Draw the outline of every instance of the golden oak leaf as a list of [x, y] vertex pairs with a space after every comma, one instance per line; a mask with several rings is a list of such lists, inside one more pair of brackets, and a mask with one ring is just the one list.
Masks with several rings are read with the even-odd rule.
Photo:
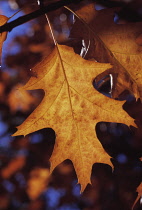
[[[117, 79], [113, 82], [116, 83], [113, 89], [114, 93], [113, 96], [116, 97], [120, 94], [126, 89], [127, 89], [134, 93], [136, 98], [142, 96], [142, 60], [142, 56], [141, 33], [142, 22], [121, 24], [116, 24], [114, 21], [115, 10], [118, 10], [118, 8], [105, 9], [98, 11], [96, 11], [94, 6], [94, 19], [89, 22], [86, 26], [78, 20], [76, 22], [74, 26], [74, 30], [72, 30], [71, 37], [79, 37], [85, 40], [91, 39], [90, 50], [88, 50], [88, 53], [85, 58], [93, 57], [99, 62], [110, 62], [113, 66], [113, 71], [118, 74]], [[85, 15], [79, 10], [74, 13], [85, 21], [86, 17], [86, 11]], [[87, 27], [89, 28], [87, 31]], [[79, 32], [82, 31], [82, 33]]]
[[84, 190], [86, 186], [90, 181], [91, 170], [94, 163], [99, 162], [111, 164], [109, 155], [105, 152], [95, 133], [95, 125], [100, 121], [124, 123], [128, 125], [135, 125], [132, 118], [122, 109], [123, 102], [117, 101], [109, 98], [103, 95], [94, 89], [92, 83], [95, 77], [100, 73], [111, 67], [112, 65], [85, 60], [75, 53], [71, 47], [61, 45], [57, 45], [53, 52], [33, 69], [37, 77], [31, 77], [27, 84], [22, 89], [43, 89], [45, 93], [45, 96], [40, 104], [22, 124], [18, 126], [18, 130], [13, 136], [21, 135], [25, 135], [44, 128], [52, 128], [56, 133], [56, 141], [50, 161], [51, 161], [51, 171], [59, 164], [66, 159], [69, 159], [73, 162], [76, 173], [77, 173], [78, 181], [81, 185], [82, 190]]
[[[7, 32], [4, 32], [0, 34], [0, 56], [1, 58], [2, 45], [6, 38], [7, 34]], [[1, 26], [7, 22], [8, 18], [6, 16], [0, 15], [0, 26]]]

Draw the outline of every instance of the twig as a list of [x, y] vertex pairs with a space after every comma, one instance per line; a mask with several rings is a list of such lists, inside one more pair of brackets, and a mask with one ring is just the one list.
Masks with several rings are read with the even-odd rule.
[[31, 12], [31, 13], [20, 17], [15, 20], [5, 24], [0, 27], [0, 33], [4, 32], [5, 31], [9, 32], [14, 28], [31, 20], [45, 14], [46, 13], [56, 10], [64, 6], [66, 6], [72, 3], [79, 3], [84, 0], [62, 0], [60, 1], [59, 1], [52, 3], [37, 10], [33, 12]]

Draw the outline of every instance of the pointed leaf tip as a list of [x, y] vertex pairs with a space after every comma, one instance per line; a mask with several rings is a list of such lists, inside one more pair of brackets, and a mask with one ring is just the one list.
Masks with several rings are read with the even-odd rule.
[[100, 142], [97, 138], [95, 131], [96, 124], [101, 121], [124, 123], [128, 125], [133, 124], [133, 120], [122, 108], [123, 102], [117, 101], [109, 98], [103, 95], [96, 90], [94, 88], [92, 84], [92, 78], [95, 78], [99, 73], [108, 69], [112, 65], [108, 64], [85, 60], [75, 53], [72, 48], [62, 45], [57, 45], [58, 51], [56, 47], [49, 57], [45, 58], [41, 63], [37, 65], [34, 69], [38, 76], [37, 78], [31, 77], [27, 84], [34, 89], [43, 89], [46, 93], [42, 101], [36, 109], [31, 114], [18, 128], [18, 131], [12, 136], [25, 135], [44, 128], [52, 128], [56, 133], [56, 139], [54, 149], [50, 159], [51, 163], [51, 171], [53, 171], [55, 167], [66, 159], [70, 159], [73, 163], [79, 182], [81, 185], [81, 192], [85, 189], [90, 180], [92, 165], [97, 162], [101, 162], [112, 165], [110, 161], [110, 157], [104, 150]]

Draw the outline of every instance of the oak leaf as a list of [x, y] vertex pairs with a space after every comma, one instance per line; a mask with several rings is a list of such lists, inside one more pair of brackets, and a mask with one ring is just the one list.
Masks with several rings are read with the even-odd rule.
[[111, 68], [111, 64], [100, 63], [93, 61], [87, 61], [75, 53], [71, 47], [61, 45], [57, 45], [52, 53], [40, 63], [32, 69], [36, 76], [37, 77], [32, 77], [22, 89], [43, 89], [45, 93], [45, 96], [40, 104], [22, 124], [18, 126], [18, 130], [13, 136], [21, 135], [25, 135], [44, 128], [52, 128], [56, 133], [56, 141], [50, 161], [51, 161], [51, 171], [59, 164], [66, 159], [70, 159], [73, 163], [78, 179], [78, 181], [81, 185], [81, 189], [84, 190], [86, 186], [90, 181], [91, 170], [94, 163], [99, 162], [111, 164], [109, 155], [105, 152], [95, 133], [95, 125], [100, 121], [124, 123], [128, 125], [135, 125], [132, 118], [122, 109], [123, 102], [114, 100], [107, 97], [95, 90], [92, 84], [93, 81], [96, 76], [107, 69]]
[[[71, 36], [77, 38], [79, 37], [86, 40], [86, 46], [88, 38], [91, 40], [90, 49], [87, 54], [85, 58], [93, 57], [99, 62], [108, 62], [112, 64], [114, 73], [118, 74], [117, 78], [114, 76], [114, 81], [115, 85], [113, 89], [113, 97], [117, 97], [126, 89], [133, 93], [137, 99], [142, 96], [142, 60], [141, 62], [142, 56], [141, 33], [142, 22], [121, 24], [116, 24], [114, 21], [115, 11], [119, 10], [118, 8], [104, 9], [99, 11], [95, 10], [95, 4], [94, 7], [94, 17], [89, 23], [87, 20], [87, 25], [81, 24], [80, 20], [77, 20], [72, 31]], [[75, 12], [77, 16], [85, 22], [86, 20], [86, 12], [85, 15], [79, 9]], [[89, 11], [87, 10], [89, 16]], [[79, 32], [82, 31], [82, 33]]]
[[[0, 33], [0, 56], [1, 58], [2, 46], [4, 41], [5, 41], [7, 34], [7, 32], [2, 32], [4, 33]], [[7, 22], [8, 20], [8, 18], [6, 16], [0, 15], [0, 26], [1, 26]]]

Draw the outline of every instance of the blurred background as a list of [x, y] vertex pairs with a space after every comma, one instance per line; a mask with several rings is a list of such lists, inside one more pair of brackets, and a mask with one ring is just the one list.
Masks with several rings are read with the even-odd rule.
[[[114, 169], [105, 164], [97, 163], [93, 165], [92, 174], [92, 186], [88, 185], [84, 192], [80, 195], [80, 187], [77, 183], [77, 178], [71, 161], [67, 160], [58, 166], [50, 176], [49, 171], [50, 166], [49, 159], [52, 153], [55, 141], [55, 131], [49, 128], [40, 130], [25, 137], [21, 136], [15, 137], [10, 136], [16, 131], [16, 126], [20, 125], [39, 104], [44, 96], [44, 92], [40, 90], [25, 91], [21, 93], [18, 88], [26, 83], [32, 74], [31, 69], [46, 56], [50, 54], [54, 47], [54, 43], [45, 16], [41, 16], [13, 29], [8, 35], [6, 40], [3, 45], [1, 69], [0, 70], [0, 210], [103, 210], [130, 210], [137, 196], [136, 189], [141, 182], [142, 174], [142, 165], [140, 160], [142, 153], [142, 105], [139, 99], [137, 103], [132, 95], [131, 98], [129, 93], [125, 94], [127, 101], [124, 107], [130, 115], [136, 119], [138, 125], [138, 129], [130, 128], [125, 125], [113, 123], [99, 122], [95, 129], [98, 137], [103, 146], [112, 158]], [[64, 7], [48, 14], [54, 33], [56, 40], [60, 43], [81, 47], [77, 53], [81, 53], [84, 47], [79, 40], [75, 40], [69, 37], [74, 23], [74, 15]], [[100, 0], [96, 2], [96, 9], [112, 7], [121, 7], [120, 13], [116, 15], [114, 20], [120, 20], [124, 23], [138, 21], [142, 20], [142, 1], [122, 0], [110, 1]], [[10, 17], [9, 22], [23, 15], [28, 14], [39, 8], [37, 0], [0, 0], [0, 14]], [[101, 79], [99, 84], [94, 85], [101, 93], [110, 97], [110, 79], [105, 80]], [[133, 209], [138, 210], [142, 208], [140, 198]], [[49, 3], [54, 2], [46, 0], [45, 3]]]

